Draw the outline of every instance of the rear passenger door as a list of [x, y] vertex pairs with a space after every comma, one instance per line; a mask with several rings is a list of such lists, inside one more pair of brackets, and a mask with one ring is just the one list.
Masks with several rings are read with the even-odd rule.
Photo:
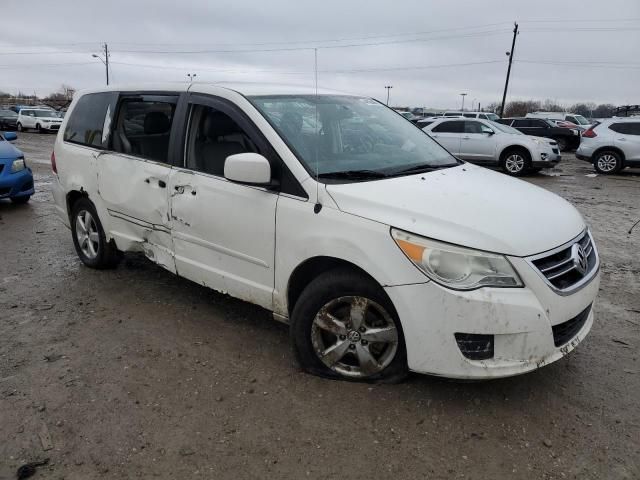
[[271, 161], [272, 175], [276, 176], [277, 169], [268, 144], [257, 129], [234, 103], [220, 98], [197, 94], [190, 94], [184, 122], [187, 126], [184, 142], [182, 166], [174, 168], [169, 184], [172, 231], [176, 266], [179, 274], [200, 284], [267, 308], [272, 308], [274, 280], [275, 238], [275, 218], [278, 192], [261, 186], [252, 186], [231, 182], [224, 177], [224, 162], [229, 155], [248, 152], [260, 153]]
[[475, 120], [465, 120], [465, 130], [460, 145], [460, 158], [471, 161], [480, 163], [494, 161], [496, 156], [496, 141], [491, 128], [483, 123]]
[[168, 186], [171, 169], [169, 147], [173, 123], [179, 98], [177, 94], [150, 94], [124, 95], [120, 97], [111, 128], [111, 150], [100, 155], [98, 159], [98, 184], [100, 197], [108, 213], [108, 231], [122, 249], [143, 251], [148, 258], [175, 273], [170, 227]]
[[454, 155], [459, 155], [461, 138], [464, 132], [464, 120], [451, 120], [449, 121], [445, 121], [433, 127], [429, 133], [432, 138], [436, 139], [436, 141]]

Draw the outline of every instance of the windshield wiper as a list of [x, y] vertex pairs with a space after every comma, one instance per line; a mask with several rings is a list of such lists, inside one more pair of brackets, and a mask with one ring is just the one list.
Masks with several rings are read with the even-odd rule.
[[329, 172], [321, 173], [317, 176], [320, 178], [337, 179], [351, 179], [355, 180], [362, 179], [375, 179], [386, 178], [388, 175], [385, 173], [379, 171], [362, 169], [364, 170], [352, 170]]
[[397, 170], [389, 174], [389, 176], [404, 175], [404, 174], [419, 173], [428, 172], [440, 169], [453, 167], [459, 165], [459, 163], [452, 164], [448, 164], [435, 166], [427, 164], [415, 165], [414, 166], [399, 170]]

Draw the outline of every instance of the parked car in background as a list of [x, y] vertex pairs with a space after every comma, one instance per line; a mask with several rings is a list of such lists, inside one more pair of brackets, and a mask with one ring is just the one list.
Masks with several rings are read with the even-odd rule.
[[463, 111], [465, 112], [459, 111], [449, 111], [438, 116], [449, 117], [455, 117], [476, 118], [495, 121], [500, 118], [497, 114], [489, 112], [477, 112]]
[[[77, 94], [55, 143], [52, 159], [54, 208], [69, 230], [79, 259], [90, 268], [103, 268], [116, 266], [121, 251], [139, 251], [166, 269], [205, 286], [262, 306], [290, 325], [290, 336], [296, 356], [306, 371], [328, 377], [364, 381], [398, 380], [411, 371], [461, 378], [496, 378], [524, 373], [556, 361], [574, 349], [590, 331], [595, 316], [591, 307], [599, 288], [599, 259], [591, 235], [580, 213], [565, 200], [547, 190], [459, 160], [389, 108], [373, 99], [306, 87], [262, 84], [172, 84], [118, 90], [116, 86]], [[508, 136], [521, 137], [538, 157], [546, 138], [537, 142], [515, 131]], [[506, 126], [468, 119], [480, 128], [487, 123], [495, 137]], [[128, 121], [143, 114], [143, 131]], [[511, 151], [528, 156], [519, 144]]]
[[526, 114], [526, 118], [539, 118], [553, 120], [563, 120], [571, 122], [577, 125], [588, 129], [591, 125], [589, 121], [585, 117], [581, 115], [567, 112], [531, 112]]
[[477, 119], [439, 119], [423, 129], [427, 133], [456, 157], [474, 163], [487, 166], [500, 167], [505, 173], [515, 176], [520, 176], [532, 171], [538, 171], [544, 168], [552, 168], [562, 159], [556, 142], [545, 138], [528, 136], [515, 129], [500, 123]]
[[34, 193], [34, 184], [31, 169], [27, 167], [24, 158], [24, 154], [10, 143], [17, 138], [16, 134], [12, 132], [8, 132], [4, 134], [0, 133], [0, 199], [4, 199], [8, 198], [14, 203], [26, 203]]
[[0, 110], [0, 130], [17, 129], [17, 122], [18, 114], [11, 110]]
[[51, 131], [58, 131], [62, 123], [62, 119], [55, 110], [49, 109], [42, 109], [22, 108], [18, 114], [17, 123], [17, 127], [18, 131], [23, 131], [26, 129], [34, 129], [38, 132]]
[[580, 132], [576, 129], [571, 129], [557, 126], [554, 122], [546, 119], [528, 118], [505, 118], [498, 120], [499, 123], [510, 126], [525, 134], [540, 137], [544, 137], [552, 139], [556, 142], [560, 151], [573, 150], [577, 148], [580, 143]]
[[624, 117], [604, 120], [583, 133], [581, 143], [576, 153], [576, 157], [592, 163], [596, 171], [603, 174], [613, 174], [627, 167], [640, 167], [640, 117]]

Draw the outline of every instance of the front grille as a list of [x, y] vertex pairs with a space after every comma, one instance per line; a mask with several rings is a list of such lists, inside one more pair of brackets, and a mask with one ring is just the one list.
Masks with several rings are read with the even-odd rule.
[[491, 335], [460, 333], [455, 333], [456, 341], [461, 352], [466, 358], [473, 360], [484, 360], [493, 358], [494, 354], [494, 336]]
[[567, 343], [577, 335], [584, 325], [589, 315], [591, 308], [591, 304], [587, 308], [575, 317], [567, 321], [557, 325], [552, 326], [554, 344], [556, 347], [560, 347]]
[[599, 261], [596, 248], [588, 231], [572, 243], [563, 246], [550, 252], [532, 257], [530, 260], [533, 265], [553, 288], [563, 293], [571, 291], [586, 283], [596, 273]]
[[559, 149], [554, 147], [553, 149], [552, 147], [552, 150], [554, 154], [558, 154], [559, 153]]

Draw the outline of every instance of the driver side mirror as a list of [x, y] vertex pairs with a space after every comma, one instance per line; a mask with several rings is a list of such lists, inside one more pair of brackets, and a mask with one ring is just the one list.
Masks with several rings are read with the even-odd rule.
[[271, 184], [271, 169], [268, 160], [262, 155], [255, 153], [241, 153], [227, 156], [224, 165], [224, 177], [229, 180], [234, 182], [251, 185], [268, 186]]
[[483, 130], [483, 133], [488, 134], [486, 135], [491, 136], [495, 134], [495, 132], [494, 131], [489, 129], [490, 130]]
[[6, 133], [2, 134], [5, 140], [11, 142], [15, 141], [17, 138], [17, 134], [14, 132], [4, 132]]

